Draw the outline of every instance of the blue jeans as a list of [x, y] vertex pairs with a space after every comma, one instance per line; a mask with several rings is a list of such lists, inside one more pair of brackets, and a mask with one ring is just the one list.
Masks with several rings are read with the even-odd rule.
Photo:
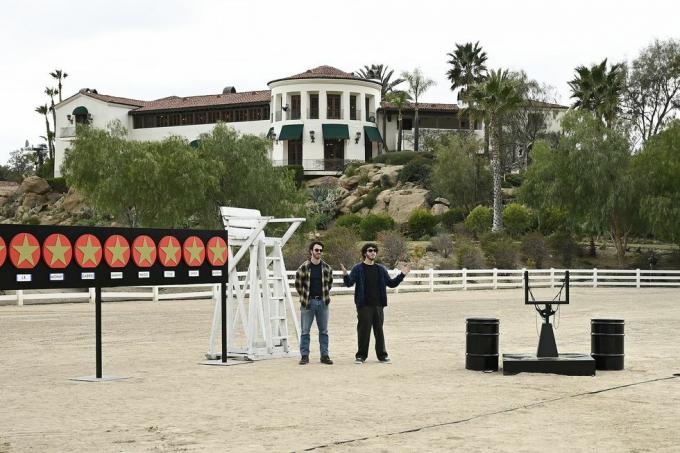
[[321, 356], [328, 356], [328, 350], [329, 342], [328, 329], [329, 309], [322, 299], [310, 299], [306, 307], [301, 307], [301, 327], [300, 352], [302, 356], [308, 356], [310, 351], [310, 332], [313, 321], [315, 317], [319, 333], [319, 343]]

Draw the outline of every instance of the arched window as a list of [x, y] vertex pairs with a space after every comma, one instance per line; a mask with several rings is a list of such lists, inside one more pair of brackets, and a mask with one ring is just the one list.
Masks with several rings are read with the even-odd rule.
[[86, 125], [90, 123], [90, 116], [88, 111], [86, 107], [82, 106], [79, 106], [74, 109], [72, 114], [75, 118], [75, 124], [84, 124]]

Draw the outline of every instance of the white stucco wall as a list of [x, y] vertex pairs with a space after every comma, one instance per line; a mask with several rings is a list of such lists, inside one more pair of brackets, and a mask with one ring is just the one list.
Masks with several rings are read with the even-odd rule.
[[[214, 128], [216, 124], [206, 124], [149, 128], [129, 129], [128, 137], [132, 140], [147, 141], [159, 141], [171, 135], [180, 136], [192, 141], [199, 138], [201, 134], [210, 132]], [[249, 134], [264, 137], [271, 126], [269, 120], [256, 121], [230, 122], [225, 124], [243, 134]]]
[[[376, 115], [376, 106], [379, 105], [381, 92], [379, 85], [371, 82], [361, 80], [327, 79], [303, 79], [299, 80], [289, 80], [270, 83], [272, 94], [273, 104], [271, 108], [272, 116], [274, 120], [271, 125], [278, 137], [284, 124], [303, 124], [303, 143], [302, 160], [324, 160], [324, 141], [322, 131], [322, 124], [344, 124], [348, 125], [350, 139], [344, 141], [344, 160], [365, 160], [365, 139], [364, 126], [376, 126], [375, 123], [367, 121], [367, 114], [365, 106], [365, 99], [372, 96], [371, 107], [371, 114]], [[277, 122], [277, 112], [281, 111], [281, 105], [291, 105], [290, 98], [294, 94], [301, 95], [301, 119], [291, 120], [285, 119], [288, 112], [282, 112], [281, 120]], [[341, 108], [342, 119], [327, 119], [327, 93], [341, 94]], [[287, 141], [278, 141], [273, 144], [272, 160], [277, 161], [287, 160]], [[309, 93], [315, 93], [319, 95], [319, 119], [309, 119]], [[357, 95], [358, 120], [350, 120], [350, 95]], [[316, 140], [312, 143], [309, 131], [314, 131]], [[359, 141], [355, 144], [357, 131], [361, 133]], [[373, 144], [374, 154], [377, 148]]]

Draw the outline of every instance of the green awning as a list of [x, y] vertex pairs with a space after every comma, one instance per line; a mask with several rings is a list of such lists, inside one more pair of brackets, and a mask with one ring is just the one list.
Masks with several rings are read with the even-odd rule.
[[328, 140], [339, 139], [350, 139], [348, 125], [344, 124], [323, 124], [322, 127], [323, 138]]
[[267, 140], [268, 139], [271, 139], [272, 135], [274, 132], [274, 127], [271, 127], [266, 135]]
[[86, 107], [82, 106], [79, 106], [75, 108], [72, 113], [74, 115], [87, 115], [88, 113], [88, 111]]
[[303, 124], [296, 124], [294, 125], [285, 125], [283, 126], [277, 140], [299, 140], [302, 138], [303, 128]]
[[364, 126], [364, 132], [365, 136], [369, 141], [376, 142], [382, 142], [382, 138], [379, 131], [376, 127], [370, 126]]
[[201, 141], [200, 139], [197, 139], [192, 141], [188, 144], [193, 148], [196, 149], [200, 147]]

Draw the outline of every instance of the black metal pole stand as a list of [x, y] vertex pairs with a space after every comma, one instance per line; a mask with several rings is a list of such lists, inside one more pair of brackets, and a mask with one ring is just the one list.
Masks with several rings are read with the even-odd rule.
[[101, 322], [101, 303], [102, 305], [101, 288], [96, 286], [95, 291], [95, 304], [96, 342], [96, 378], [101, 380], [102, 376], [102, 348], [101, 333], [102, 329]]
[[220, 285], [221, 287], [221, 344], [222, 350], [221, 359], [222, 363], [226, 364], [227, 360], [227, 313], [226, 315], [227, 307], [226, 299], [227, 297], [226, 285], [223, 281]]

